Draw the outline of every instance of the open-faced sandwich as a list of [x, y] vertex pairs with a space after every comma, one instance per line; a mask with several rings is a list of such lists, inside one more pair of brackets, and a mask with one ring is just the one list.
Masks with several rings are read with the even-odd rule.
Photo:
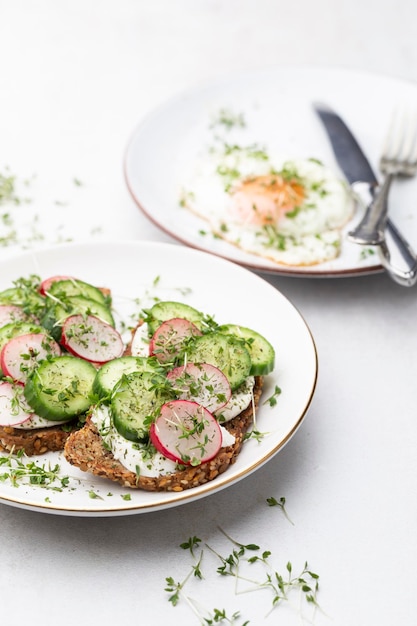
[[[111, 297], [109, 291], [70, 277], [55, 276], [41, 282], [38, 277], [32, 276], [28, 279], [18, 279], [10, 289], [0, 292], [0, 449], [12, 452], [22, 451], [29, 456], [63, 449], [65, 441], [72, 430], [79, 427], [91, 405], [91, 394], [92, 386], [99, 364], [122, 353], [125, 347], [115, 326], [111, 310]], [[96, 345], [105, 339], [112, 347], [105, 353], [102, 345], [98, 351]], [[88, 351], [83, 340], [88, 337]], [[96, 356], [98, 363], [92, 363]]]
[[93, 386], [97, 399], [89, 414], [84, 427], [72, 433], [66, 441], [64, 453], [67, 460], [81, 469], [130, 487], [156, 491], [180, 491], [206, 483], [225, 471], [236, 459], [256, 411], [262, 391], [263, 377], [273, 369], [275, 356], [273, 347], [265, 338], [253, 330], [230, 324], [220, 326], [211, 318], [190, 306], [179, 302], [159, 302], [144, 313], [123, 356], [102, 366], [97, 373]]
[[213, 318], [182, 302], [161, 301], [142, 311], [127, 340], [116, 328], [109, 291], [72, 277], [56, 276], [43, 281], [34, 276], [16, 281], [13, 287], [0, 293], [0, 449], [33, 455], [62, 450], [67, 461], [80, 469], [130, 487], [156, 491], [180, 491], [208, 482], [227, 469], [237, 458], [259, 404], [264, 378], [274, 368], [275, 354], [270, 342], [254, 330], [232, 324], [219, 325]]

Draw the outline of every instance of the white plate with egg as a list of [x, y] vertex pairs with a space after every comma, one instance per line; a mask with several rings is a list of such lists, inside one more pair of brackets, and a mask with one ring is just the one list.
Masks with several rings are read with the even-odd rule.
[[[417, 103], [417, 85], [399, 79], [347, 70], [307, 67], [281, 67], [242, 72], [182, 94], [147, 116], [134, 131], [126, 151], [124, 167], [127, 184], [133, 198], [145, 215], [170, 236], [184, 244], [226, 258], [256, 271], [296, 276], [315, 277], [357, 276], [383, 271], [376, 250], [352, 244], [346, 238], [346, 234], [361, 217], [364, 209], [355, 205], [312, 105], [314, 101], [326, 102], [341, 115], [352, 130], [377, 171], [379, 154], [393, 108], [400, 102]], [[417, 179], [396, 182], [392, 190], [390, 213], [397, 226], [405, 233], [412, 245], [417, 246], [417, 227], [414, 217]]]

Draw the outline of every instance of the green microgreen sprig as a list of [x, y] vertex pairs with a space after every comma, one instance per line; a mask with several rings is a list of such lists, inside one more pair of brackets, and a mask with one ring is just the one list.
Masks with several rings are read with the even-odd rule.
[[278, 397], [282, 392], [281, 388], [277, 385], [275, 385], [273, 393], [263, 402], [264, 405], [268, 404], [272, 407], [276, 405]]
[[[299, 593], [301, 604], [301, 622], [310, 621], [303, 615], [304, 605], [313, 607], [314, 611], [319, 608], [317, 597], [319, 589], [319, 576], [311, 569], [306, 561], [298, 574], [294, 573], [292, 562], [288, 561], [283, 574], [276, 570], [270, 562], [271, 551], [262, 549], [255, 543], [244, 544], [232, 538], [220, 528], [220, 532], [226, 537], [233, 547], [230, 553], [224, 556], [219, 552], [196, 536], [191, 537], [180, 545], [181, 549], [190, 551], [193, 562], [190, 569], [184, 579], [177, 583], [173, 577], [167, 577], [165, 590], [170, 594], [168, 599], [174, 607], [183, 599], [199, 618], [201, 624], [209, 625], [219, 623], [237, 624], [241, 618], [239, 610], [229, 618], [224, 610], [216, 608], [211, 612], [204, 611], [206, 617], [196, 601], [189, 597], [185, 591], [186, 583], [193, 577], [200, 580], [204, 578], [202, 570], [202, 562], [205, 549], [214, 555], [220, 562], [215, 572], [222, 577], [232, 577], [235, 581], [235, 595], [254, 591], [269, 590], [272, 596], [271, 607], [267, 615], [277, 607], [285, 603], [289, 605], [293, 595]], [[277, 501], [274, 497], [267, 500], [269, 506], [280, 506], [285, 513], [285, 497]], [[248, 572], [257, 563], [257, 568], [254, 575], [249, 576]], [[246, 620], [241, 626], [249, 624]]]
[[10, 454], [6, 456], [0, 456], [0, 468], [7, 470], [0, 474], [0, 482], [10, 481], [11, 485], [15, 487], [26, 484], [38, 486], [60, 492], [69, 485], [70, 480], [68, 476], [62, 476], [60, 472], [61, 470], [59, 464], [52, 465], [47, 462], [41, 465], [33, 461], [26, 461], [26, 457], [22, 451], [15, 454]]
[[286, 501], [285, 497], [281, 497], [278, 502], [275, 497], [270, 497], [266, 499], [268, 506], [272, 507], [276, 506], [280, 508], [287, 519], [292, 525], [294, 525], [293, 521], [290, 518], [285, 507]]
[[246, 126], [246, 122], [242, 113], [236, 113], [229, 109], [225, 108], [221, 108], [217, 113], [212, 119], [210, 126], [212, 128], [218, 127], [222, 127], [226, 130], [230, 130], [237, 127], [239, 128], [243, 128]]

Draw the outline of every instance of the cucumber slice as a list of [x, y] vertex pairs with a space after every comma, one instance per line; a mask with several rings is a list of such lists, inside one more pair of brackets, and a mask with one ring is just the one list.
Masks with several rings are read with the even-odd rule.
[[26, 289], [19, 287], [13, 287], [0, 292], [0, 304], [11, 304], [20, 306], [27, 315], [33, 315], [38, 318], [45, 308], [45, 299], [34, 289]]
[[48, 293], [61, 300], [66, 300], [66, 298], [74, 296], [81, 296], [100, 303], [108, 307], [110, 306], [110, 298], [103, 293], [99, 288], [78, 279], [64, 279], [62, 280], [58, 280], [52, 283], [48, 289]]
[[55, 306], [55, 314], [59, 323], [70, 315], [79, 314], [88, 314], [95, 315], [111, 325], [114, 326], [115, 324], [113, 316], [109, 307], [89, 298], [82, 296], [70, 296], [65, 300], [65, 305], [57, 304]]
[[167, 386], [165, 376], [156, 373], [146, 372], [136, 372], [123, 376], [114, 389], [110, 405], [115, 428], [124, 438], [136, 442], [142, 442], [148, 440], [151, 418], [156, 415], [162, 405], [174, 396]]
[[65, 304], [58, 303], [50, 304], [41, 320], [42, 325], [48, 330], [53, 337], [59, 341], [61, 337], [61, 328], [65, 320], [72, 315], [79, 314], [90, 314], [98, 317], [114, 327], [115, 323], [110, 308], [98, 302], [83, 296], [70, 296], [65, 299]]
[[242, 341], [237, 339], [231, 335], [215, 332], [211, 332], [196, 338], [196, 339], [186, 350], [186, 358], [188, 363], [208, 363], [215, 366], [222, 371], [227, 378], [232, 389], [233, 390], [237, 389], [250, 374], [251, 366], [251, 358], [248, 350]]
[[160, 372], [162, 371], [156, 359], [144, 357], [126, 356], [112, 360], [105, 364], [98, 370], [93, 385], [93, 391], [100, 399], [109, 397], [115, 386], [123, 376], [135, 372]]
[[216, 331], [234, 336], [245, 341], [245, 345], [249, 352], [252, 364], [250, 374], [254, 376], [263, 376], [268, 374], [274, 369], [275, 363], [275, 351], [272, 345], [262, 335], [251, 329], [242, 326], [231, 324], [227, 324], [219, 327]]
[[163, 301], [155, 304], [148, 312], [148, 317], [146, 320], [148, 324], [150, 335], [153, 335], [162, 322], [176, 318], [182, 318], [194, 323], [199, 329], [204, 318], [204, 314], [189, 305], [180, 302], [170, 301]]
[[24, 388], [24, 396], [36, 414], [50, 421], [70, 420], [78, 415], [85, 413], [90, 407], [92, 395], [92, 387], [96, 372], [95, 367], [89, 362], [79, 358], [70, 356], [60, 356], [41, 362], [27, 382]]
[[33, 333], [45, 333], [45, 330], [42, 326], [28, 322], [12, 322], [1, 327], [0, 328], [0, 351], [7, 342], [12, 338], [16, 336], [21, 335]]

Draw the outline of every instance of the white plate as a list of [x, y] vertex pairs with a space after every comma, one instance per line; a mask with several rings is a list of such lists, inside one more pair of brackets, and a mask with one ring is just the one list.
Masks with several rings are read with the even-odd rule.
[[[262, 405], [257, 414], [257, 430], [267, 433], [259, 443], [253, 440], [246, 442], [235, 464], [223, 474], [208, 484], [180, 493], [152, 493], [126, 489], [103, 479], [99, 479], [73, 468], [57, 452], [36, 458], [36, 464], [59, 463], [61, 476], [70, 476], [70, 484], [59, 492], [36, 486], [12, 486], [8, 481], [0, 482], [0, 502], [46, 512], [77, 516], [120, 515], [153, 511], [185, 503], [211, 494], [240, 480], [261, 466], [280, 450], [298, 428], [312, 400], [317, 379], [317, 356], [314, 342], [306, 322], [289, 301], [266, 281], [238, 265], [202, 252], [176, 245], [126, 241], [109, 243], [73, 244], [25, 254], [0, 264], [0, 290], [7, 288], [19, 277], [36, 274], [43, 278], [56, 274], [73, 275], [97, 285], [111, 287], [116, 314], [133, 326], [130, 315], [153, 303], [154, 298], [184, 301], [213, 316], [219, 322], [232, 322], [256, 329], [266, 336], [276, 348], [277, 362], [275, 371], [267, 377], [263, 399], [269, 398], [277, 384], [282, 390], [276, 406]], [[0, 466], [0, 476], [8, 469]]]
[[[347, 276], [374, 273], [382, 270], [377, 254], [363, 257], [361, 247], [344, 240], [341, 255], [336, 260], [311, 267], [284, 267], [243, 252], [224, 241], [199, 233], [207, 224], [178, 205], [181, 182], [199, 153], [213, 139], [209, 126], [214, 115], [222, 109], [228, 109], [244, 115], [248, 127], [242, 131], [246, 146], [252, 141], [265, 146], [268, 152], [295, 157], [316, 157], [342, 175], [334, 159], [327, 137], [311, 106], [312, 101], [326, 102], [340, 114], [352, 130], [377, 171], [378, 157], [394, 106], [401, 102], [417, 106], [417, 85], [393, 78], [340, 69], [280, 67], [241, 73], [181, 95], [149, 115], [134, 132], [125, 154], [125, 176], [129, 190], [141, 210], [159, 227], [173, 237], [192, 247], [208, 251], [256, 270], [280, 274], [308, 276]], [[417, 179], [394, 184], [391, 196], [390, 212], [394, 222], [403, 230], [412, 245], [417, 246], [417, 226], [414, 218], [417, 193]], [[358, 214], [345, 231], [358, 221]], [[249, 131], [251, 141], [247, 141]]]

